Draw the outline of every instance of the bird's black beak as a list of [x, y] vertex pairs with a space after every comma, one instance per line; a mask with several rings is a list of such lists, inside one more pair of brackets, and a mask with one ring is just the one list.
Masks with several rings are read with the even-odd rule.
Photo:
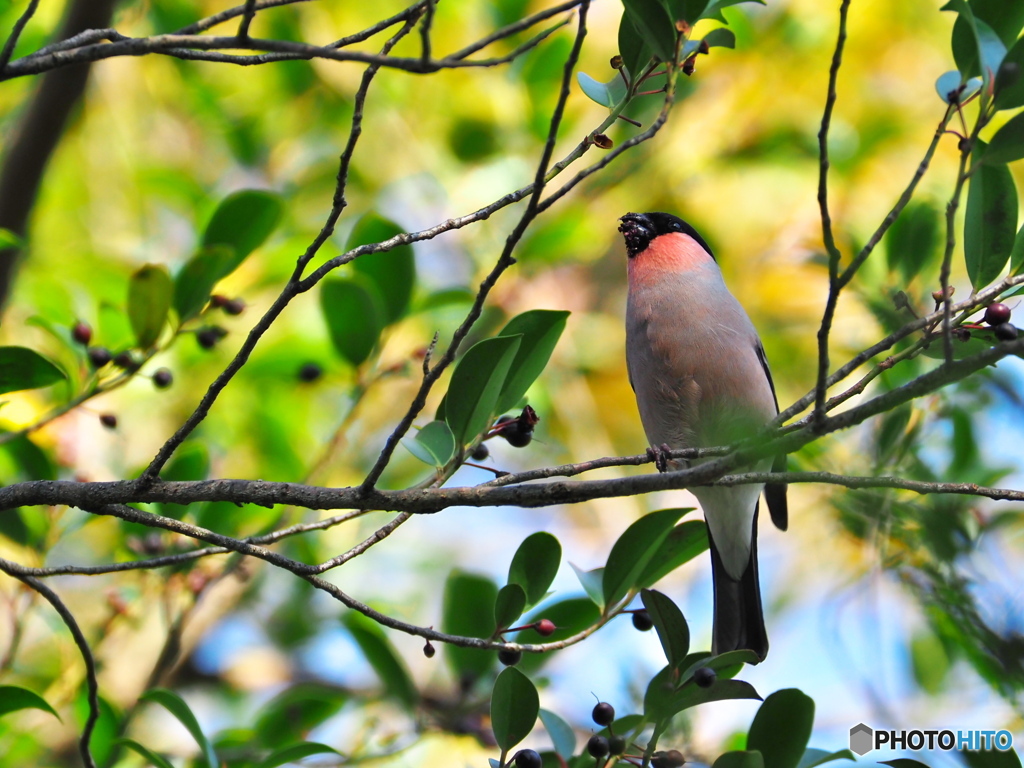
[[646, 215], [637, 213], [628, 213], [620, 218], [619, 230], [624, 236], [628, 256], [632, 258], [647, 248], [650, 242], [655, 236], [655, 232], [651, 222]]

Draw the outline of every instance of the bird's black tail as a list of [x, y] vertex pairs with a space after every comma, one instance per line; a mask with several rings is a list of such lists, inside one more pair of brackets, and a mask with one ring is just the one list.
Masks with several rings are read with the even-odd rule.
[[757, 511], [755, 511], [751, 541], [750, 561], [740, 580], [734, 580], [726, 570], [709, 529], [708, 533], [712, 563], [712, 570], [714, 589], [714, 611], [712, 653], [718, 654], [737, 649], [751, 649], [763, 660], [768, 653], [768, 641], [763, 617], [757, 567]]

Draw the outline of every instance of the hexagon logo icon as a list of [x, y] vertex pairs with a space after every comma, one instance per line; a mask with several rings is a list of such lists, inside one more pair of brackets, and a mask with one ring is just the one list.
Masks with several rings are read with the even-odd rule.
[[873, 749], [873, 729], [863, 723], [860, 723], [850, 729], [849, 738], [849, 748], [858, 755], [862, 756]]

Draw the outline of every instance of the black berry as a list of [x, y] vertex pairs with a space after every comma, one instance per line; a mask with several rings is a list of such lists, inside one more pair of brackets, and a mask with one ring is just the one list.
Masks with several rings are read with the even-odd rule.
[[118, 422], [116, 415], [108, 413], [106, 413], [99, 416], [101, 424], [108, 429], [116, 429]]
[[553, 634], [557, 630], [557, 626], [550, 619], [542, 619], [533, 626], [536, 632], [543, 637], [547, 637]]
[[649, 614], [646, 610], [639, 610], [632, 613], [632, 620], [633, 626], [640, 631], [648, 631], [653, 628], [654, 624]]
[[92, 366], [97, 369], [102, 367], [109, 363], [112, 359], [112, 355], [106, 347], [89, 347], [87, 351], [87, 355]]
[[499, 661], [506, 666], [515, 666], [522, 660], [522, 651], [503, 649], [498, 652]]
[[226, 314], [236, 316], [241, 314], [244, 310], [246, 305], [242, 299], [235, 298], [237, 299], [231, 299], [225, 302], [222, 306], [223, 310]]
[[436, 652], [435, 647], [427, 639], [423, 648], [423, 652], [425, 657], [429, 658], [433, 658]]
[[212, 307], [217, 308], [223, 308], [230, 300], [228, 297], [220, 294], [215, 294], [210, 296], [210, 303]]
[[1002, 341], [1011, 341], [1016, 339], [1018, 335], [1018, 329], [1013, 325], [1005, 321], [1004, 323], [996, 325], [994, 328], [994, 334], [997, 340]]
[[204, 349], [212, 349], [216, 344], [226, 333], [224, 329], [214, 326], [199, 329], [196, 333], [196, 338], [199, 345]]
[[90, 326], [82, 321], [79, 321], [73, 326], [71, 334], [74, 341], [84, 346], [88, 345], [91, 339], [92, 333]]
[[714, 684], [717, 678], [716, 671], [708, 667], [700, 667], [693, 672], [693, 681], [700, 687], [707, 688]]
[[609, 744], [610, 754], [617, 755], [622, 755], [626, 751], [627, 745], [626, 739], [621, 736], [613, 736], [609, 738]]
[[685, 759], [681, 753], [677, 750], [669, 750], [656, 752], [652, 755], [651, 765], [655, 768], [678, 768], [685, 764]]
[[997, 302], [989, 305], [986, 309], [984, 315], [984, 320], [988, 325], [997, 326], [1003, 324], [1008, 323], [1011, 317], [1011, 309], [1005, 304]]
[[609, 740], [605, 737], [600, 735], [593, 735], [587, 743], [587, 749], [590, 755], [596, 758], [600, 758], [609, 754], [610, 750]]
[[152, 379], [155, 386], [160, 389], [164, 389], [170, 386], [173, 382], [173, 376], [171, 371], [166, 368], [161, 368], [154, 372]]
[[539, 753], [531, 749], [524, 749], [517, 752], [513, 758], [516, 768], [542, 768], [543, 761]]
[[320, 378], [323, 373], [322, 367], [316, 363], [311, 362], [302, 365], [298, 372], [298, 377], [300, 381], [307, 383], [313, 382]]
[[488, 458], [490, 454], [488, 446], [483, 443], [479, 443], [474, 449], [471, 454], [471, 458], [476, 461], [482, 461]]
[[514, 422], [502, 430], [501, 436], [505, 438], [510, 445], [519, 448], [526, 447], [532, 441], [533, 433], [532, 427], [528, 430], [523, 430], [520, 426], [518, 422]]
[[614, 721], [615, 715], [615, 711], [613, 706], [606, 702], [599, 702], [594, 708], [592, 712], [592, 718], [597, 725], [604, 726], [608, 726]]
[[130, 351], [125, 351], [114, 356], [113, 361], [115, 365], [129, 372], [133, 372], [139, 368], [140, 364], [131, 353]]

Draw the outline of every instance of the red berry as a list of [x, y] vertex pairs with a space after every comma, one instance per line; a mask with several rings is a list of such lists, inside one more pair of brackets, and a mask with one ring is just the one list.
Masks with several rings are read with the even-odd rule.
[[89, 325], [82, 321], [79, 321], [73, 326], [71, 334], [73, 339], [78, 343], [86, 347], [90, 343], [92, 332]]
[[537, 633], [543, 637], [551, 636], [557, 629], [557, 627], [554, 622], [548, 619], [542, 619], [535, 623], [534, 628]]
[[106, 413], [99, 416], [101, 424], [108, 429], [115, 429], [118, 423], [116, 415], [108, 413]]
[[984, 321], [988, 324], [994, 326], [1000, 325], [1009, 322], [1011, 315], [1011, 309], [1005, 304], [997, 302], [989, 305], [986, 309], [984, 315]]

